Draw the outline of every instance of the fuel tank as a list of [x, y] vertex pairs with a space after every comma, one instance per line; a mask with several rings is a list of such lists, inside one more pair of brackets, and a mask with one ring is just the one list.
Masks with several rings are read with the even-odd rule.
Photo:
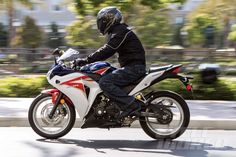
[[101, 76], [104, 76], [110, 73], [115, 70], [116, 70], [116, 68], [112, 66], [111, 65], [110, 63], [106, 62], [93, 62], [95, 63], [88, 64], [84, 66], [80, 69], [81, 72], [91, 74], [97, 74]]

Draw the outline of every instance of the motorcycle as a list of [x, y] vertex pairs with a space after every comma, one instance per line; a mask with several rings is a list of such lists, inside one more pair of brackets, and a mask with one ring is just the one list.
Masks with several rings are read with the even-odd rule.
[[118, 120], [117, 118], [124, 109], [124, 105], [112, 100], [103, 93], [99, 86], [98, 82], [100, 78], [117, 69], [107, 62], [96, 62], [80, 67], [74, 67], [72, 68], [65, 64], [68, 61], [72, 61], [73, 56], [79, 54], [79, 52], [71, 48], [62, 54], [59, 50], [54, 53], [55, 57], [55, 63], [47, 74], [47, 81], [55, 88], [44, 90], [34, 99], [29, 109], [28, 116], [29, 123], [33, 130], [39, 135], [48, 139], [56, 139], [65, 135], [73, 128], [76, 118], [76, 110], [80, 121], [82, 121], [81, 128], [90, 128], [94, 127], [101, 128], [111, 128], [130, 127], [134, 121], [138, 120], [142, 128], [146, 134], [155, 139], [175, 139], [184, 133], [188, 126], [190, 118], [190, 114], [188, 106], [184, 99], [179, 95], [171, 91], [155, 91], [143, 92], [144, 90], [161, 81], [167, 79], [176, 79], [181, 81], [186, 87], [189, 92], [193, 89], [189, 81], [192, 77], [179, 75], [181, 65], [177, 65], [157, 66], [151, 67], [143, 77], [129, 85], [121, 88], [131, 96], [133, 96], [143, 104], [139, 115], [131, 115]]

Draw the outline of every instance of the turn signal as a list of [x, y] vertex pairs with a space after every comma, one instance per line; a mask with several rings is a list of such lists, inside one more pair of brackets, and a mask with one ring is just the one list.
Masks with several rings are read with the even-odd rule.
[[142, 98], [142, 96], [141, 95], [138, 95], [137, 94], [136, 99], [141, 100]]
[[61, 104], [65, 104], [65, 100], [63, 99], [61, 99], [60, 102]]

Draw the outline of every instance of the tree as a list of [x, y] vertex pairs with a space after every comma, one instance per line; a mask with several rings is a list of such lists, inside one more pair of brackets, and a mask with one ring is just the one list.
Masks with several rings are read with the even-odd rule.
[[64, 44], [62, 33], [58, 32], [58, 26], [57, 24], [53, 22], [50, 26], [51, 30], [50, 34], [49, 32], [48, 35], [48, 41], [47, 43], [50, 48], [56, 48], [60, 46], [63, 46]]
[[6, 29], [3, 25], [3, 24], [0, 23], [0, 47], [7, 47], [8, 34]]
[[14, 10], [15, 4], [16, 2], [20, 3], [24, 5], [28, 5], [26, 6], [32, 5], [30, 1], [31, 0], [0, 0], [0, 5], [1, 9], [3, 9], [7, 10], [8, 18], [8, 45], [11, 46], [10, 44], [12, 39], [13, 39], [14, 35], [13, 22], [14, 17], [14, 13], [15, 9]]
[[154, 10], [156, 10], [162, 8], [171, 3], [182, 3], [186, 1], [184, 0], [157, 0], [159, 1], [153, 0], [108, 0], [74, 0], [76, 7], [77, 11], [79, 14], [80, 15], [96, 15], [99, 10], [104, 7], [109, 6], [115, 6], [122, 10], [124, 12], [128, 12], [133, 9], [132, 8], [133, 6], [138, 4], [143, 6], [147, 6]]
[[40, 46], [42, 42], [42, 31], [40, 29], [35, 23], [34, 19], [33, 19], [28, 16], [26, 16], [24, 20], [24, 24], [22, 26], [17, 32], [17, 34], [13, 41], [14, 41], [14, 44], [12, 45], [22, 46], [28, 48], [36, 48]]
[[[219, 24], [216, 18], [216, 17], [211, 16], [207, 14], [200, 14], [191, 19], [192, 21], [187, 23], [185, 27], [184, 26], [183, 31], [187, 31], [188, 33], [188, 38], [190, 45], [194, 45], [194, 46], [198, 45], [202, 46], [206, 45], [207, 34], [207, 28], [211, 26], [215, 28], [216, 30], [219, 29]], [[216, 35], [217, 31], [214, 31], [215, 35]]]
[[167, 16], [155, 10], [163, 8], [170, 3], [181, 3], [185, 0], [164, 0], [160, 1], [146, 0], [112, 0], [108, 1], [102, 0], [74, 0], [76, 3], [75, 7], [80, 17], [79, 21], [71, 25], [68, 29], [68, 34], [67, 39], [70, 45], [75, 45], [85, 47], [96, 47], [104, 41], [100, 37], [96, 39], [98, 32], [96, 29], [95, 17], [98, 11], [102, 8], [108, 6], [116, 6], [121, 10], [124, 17], [124, 22], [133, 26], [135, 26], [135, 31], [139, 32], [141, 39], [147, 47], [154, 47], [160, 44], [168, 44], [170, 39], [170, 32], [169, 34], [170, 27], [167, 20]]
[[234, 24], [231, 29], [231, 31], [228, 36], [228, 39], [232, 41], [236, 41], [236, 24]]
[[76, 46], [82, 48], [90, 47], [95, 48], [99, 47], [103, 42], [104, 44], [104, 37], [100, 36], [95, 27], [94, 29], [95, 23], [95, 19], [87, 19], [86, 18], [76, 21], [73, 23], [68, 27], [67, 28], [67, 34], [66, 38], [69, 45]]
[[157, 46], [158, 45], [169, 45], [171, 41], [172, 34], [170, 25], [168, 20], [167, 15], [164, 14], [159, 12], [160, 11], [148, 11], [150, 12], [146, 12], [142, 18], [137, 18], [134, 22], [136, 30], [143, 44], [148, 48], [153, 48]]
[[234, 45], [235, 49], [236, 47], [236, 24], [235, 24], [231, 27], [231, 31], [228, 36], [228, 40], [232, 41]]
[[[217, 45], [221, 45], [221, 38], [223, 38], [223, 45], [226, 45], [227, 47], [227, 40], [228, 34], [230, 31], [230, 21], [236, 20], [235, 19], [235, 14], [236, 6], [234, 5], [236, 2], [236, 0], [207, 0], [209, 1], [205, 1], [197, 8], [187, 17], [187, 22], [185, 28], [186, 30], [186, 27], [192, 27], [193, 25], [194, 20], [198, 17], [203, 15], [208, 17], [209, 18], [213, 19], [215, 24], [217, 25], [216, 30], [219, 32], [216, 32], [215, 36], [219, 38], [215, 41], [217, 41]], [[190, 35], [189, 39], [191, 40], [195, 40], [190, 38], [194, 37]], [[197, 40], [199, 40], [199, 37], [202, 36], [198, 34]]]
[[175, 26], [174, 24], [173, 30], [174, 28], [172, 38], [171, 45], [179, 45], [183, 46], [183, 41], [181, 33], [181, 28], [182, 30], [183, 26], [182, 24], [176, 24]]

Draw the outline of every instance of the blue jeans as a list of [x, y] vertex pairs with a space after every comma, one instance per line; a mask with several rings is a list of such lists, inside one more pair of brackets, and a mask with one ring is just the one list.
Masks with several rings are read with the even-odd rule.
[[132, 82], [136, 81], [146, 74], [146, 67], [143, 65], [134, 65], [132, 66], [128, 66], [118, 69], [107, 75], [103, 77], [99, 80], [99, 83], [100, 87], [109, 98], [123, 104], [128, 105], [134, 102], [135, 98], [133, 96], [129, 96], [126, 92], [121, 89], [121, 87], [127, 86], [131, 84]]

